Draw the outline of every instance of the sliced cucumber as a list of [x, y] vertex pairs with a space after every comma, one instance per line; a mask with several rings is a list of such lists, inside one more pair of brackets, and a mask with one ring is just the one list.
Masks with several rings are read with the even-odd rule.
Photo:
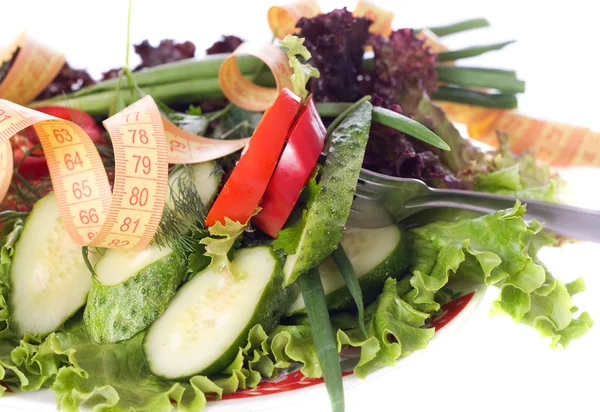
[[306, 212], [304, 223], [297, 248], [294, 254], [290, 254], [285, 262], [284, 271], [285, 285], [291, 284], [301, 275], [319, 264], [336, 249], [341, 239], [344, 228], [348, 218], [359, 175], [370, 130], [372, 106], [369, 102], [363, 102], [346, 117], [333, 133], [330, 147], [320, 179], [320, 189]]
[[[372, 303], [381, 292], [386, 278], [399, 275], [406, 269], [409, 262], [406, 242], [402, 232], [398, 226], [392, 225], [385, 228], [377, 229], [368, 229], [348, 228], [344, 233], [341, 243], [349, 258], [354, 268], [362, 290], [364, 304]], [[318, 267], [326, 297], [329, 310], [343, 310], [355, 307], [354, 301], [343, 279], [332, 258], [328, 257]], [[289, 307], [287, 314], [291, 315], [305, 312], [305, 304], [303, 299], [300, 295], [297, 300]]]
[[118, 342], [132, 337], [149, 326], [163, 312], [174, 295], [186, 272], [185, 259], [167, 247], [160, 248], [154, 244], [139, 252], [109, 249], [95, 267], [97, 277], [92, 286], [84, 313], [84, 323], [89, 336], [94, 341], [100, 343]]
[[197, 274], [179, 290], [165, 312], [149, 329], [144, 341], [143, 350], [150, 369], [154, 374], [169, 379], [182, 379], [197, 374], [211, 375], [222, 370], [233, 360], [239, 347], [244, 344], [251, 327], [260, 323], [267, 332], [274, 327], [289, 304], [296, 298], [299, 290], [296, 284], [282, 289], [282, 260], [266, 245], [237, 250], [231, 263], [245, 274], [242, 280], [237, 280], [227, 271], [208, 268]]
[[167, 206], [173, 208], [173, 198], [179, 191], [179, 184], [193, 184], [204, 205], [207, 206], [212, 203], [217, 194], [223, 172], [221, 168], [213, 161], [209, 161], [190, 165], [183, 165], [174, 170], [169, 177], [171, 183], [170, 192], [167, 199]]
[[[45, 335], [56, 330], [84, 304], [92, 282], [90, 273], [82, 257], [82, 248], [73, 241], [63, 226], [54, 193], [50, 193], [35, 204], [32, 211], [26, 221], [15, 251], [10, 271], [11, 290], [10, 295], [11, 325], [21, 337], [26, 333]], [[97, 254], [90, 252], [89, 259], [93, 263], [97, 260]]]
[[[96, 265], [95, 270], [97, 276], [93, 283], [84, 314], [84, 323], [91, 339], [99, 343], [111, 343], [128, 339], [146, 328], [163, 313], [186, 274], [185, 259], [172, 249], [166, 246], [160, 248], [155, 244], [151, 244], [140, 252], [113, 249], [108, 250]], [[174, 197], [180, 193], [181, 188], [193, 184], [204, 205], [208, 205], [215, 198], [220, 182], [220, 171], [214, 161], [179, 167], [169, 176], [170, 188], [167, 199], [167, 206], [174, 208]]]

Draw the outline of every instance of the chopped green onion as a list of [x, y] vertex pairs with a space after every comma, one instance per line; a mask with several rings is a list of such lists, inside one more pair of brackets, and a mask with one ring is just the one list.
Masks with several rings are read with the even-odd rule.
[[518, 102], [516, 96], [513, 94], [491, 93], [486, 93], [468, 89], [456, 87], [446, 87], [440, 86], [437, 91], [433, 93], [432, 98], [436, 100], [446, 101], [474, 105], [484, 107], [504, 109], [513, 109], [518, 107]]
[[331, 255], [347, 286], [349, 291], [355, 302], [358, 312], [359, 326], [366, 339], [367, 333], [365, 328], [364, 313], [364, 306], [361, 287], [357, 276], [353, 266], [341, 244], [340, 244], [336, 250]]
[[444, 26], [431, 27], [428, 29], [438, 36], [441, 37], [461, 32], [479, 28], [487, 27], [491, 26], [488, 20], [484, 18], [474, 18], [476, 19], [471, 19]]
[[525, 89], [525, 83], [517, 79], [513, 71], [504, 71], [496, 69], [486, 69], [445, 65], [438, 65], [436, 68], [438, 75], [438, 80], [442, 82], [463, 86], [492, 88], [507, 93], [523, 93]]
[[330, 400], [333, 412], [344, 412], [344, 394], [340, 361], [338, 353], [336, 341], [329, 316], [325, 295], [318, 270], [314, 268], [299, 277], [299, 281], [308, 316], [310, 326], [317, 353], [317, 357], [322, 370], [323, 375]]
[[380, 107], [373, 107], [373, 121], [393, 128], [440, 149], [448, 151], [450, 148], [445, 141], [432, 131], [418, 122], [396, 112]]
[[473, 46], [457, 50], [451, 51], [447, 51], [438, 53], [437, 60], [439, 62], [454, 61], [462, 58], [466, 58], [478, 56], [491, 51], [499, 50], [510, 44], [514, 43], [514, 41], [508, 41], [489, 45], [477, 46]]

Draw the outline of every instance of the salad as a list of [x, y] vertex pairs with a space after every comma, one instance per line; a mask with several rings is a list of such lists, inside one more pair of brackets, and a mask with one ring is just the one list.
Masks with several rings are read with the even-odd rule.
[[[146, 41], [133, 47], [143, 63], [133, 69], [108, 67], [101, 80], [65, 62], [28, 106], [44, 116], [35, 122], [67, 120], [52, 132], [54, 147], [47, 146], [42, 127], [25, 128], [11, 140], [14, 167], [0, 213], [0, 378], [2, 391], [54, 391], [59, 409], [73, 412], [85, 407], [100, 411], [203, 411], [208, 402], [275, 378], [296, 364], [306, 377], [324, 377], [333, 411], [345, 410], [339, 353], [350, 349], [359, 353], [352, 372], [359, 378], [424, 348], [436, 332], [431, 322], [461, 283], [493, 285], [500, 290], [491, 310], [531, 326], [554, 347], [565, 347], [594, 325], [588, 314], [575, 307], [572, 296], [584, 290], [582, 278], [567, 284], [553, 277], [536, 255], [541, 248], [558, 246], [567, 240], [544, 230], [543, 223], [524, 219], [526, 204], [516, 200], [514, 207], [486, 215], [455, 209], [428, 210], [378, 230], [347, 226], [361, 168], [393, 177], [420, 179], [431, 187], [506, 194], [517, 198], [559, 202], [562, 181], [530, 151], [511, 153], [511, 136], [503, 129], [494, 130], [496, 148], [487, 150], [459, 133], [449, 115], [468, 117], [462, 110], [488, 120], [517, 107], [516, 97], [525, 88], [514, 72], [458, 65], [455, 61], [501, 49], [511, 42], [446, 51], [441, 40], [443, 36], [488, 25], [482, 18], [444, 27], [391, 29], [391, 13], [360, 2], [354, 13], [344, 8], [323, 12], [314, 1], [300, 1], [271, 9], [267, 20], [275, 34], [272, 42], [264, 45], [225, 35], [199, 57], [193, 43], [162, 40], [157, 47]], [[108, 220], [99, 208], [79, 208], [75, 217], [65, 214], [98, 188], [88, 181], [60, 179], [55, 167], [57, 158], [71, 172], [88, 167], [88, 157], [67, 149], [84, 135], [94, 145], [108, 184], [113, 187], [112, 205], [122, 189], [127, 194], [113, 225], [119, 236], [84, 244], [70, 231], [68, 221], [77, 219], [87, 229]], [[26, 50], [24, 45], [12, 48], [0, 65], [0, 93]], [[21, 106], [0, 100], [0, 128], [13, 112], [24, 116], [43, 116]], [[152, 235], [145, 244], [132, 234], [149, 230]], [[155, 225], [143, 212], [154, 201]], [[141, 175], [156, 183], [132, 184]], [[68, 185], [72, 197], [67, 204], [62, 201]], [[138, 126], [147, 115], [153, 126]]]

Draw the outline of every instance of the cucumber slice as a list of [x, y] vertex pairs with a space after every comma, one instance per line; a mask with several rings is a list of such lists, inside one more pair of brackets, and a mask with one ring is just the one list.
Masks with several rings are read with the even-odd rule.
[[[26, 333], [45, 335], [56, 330], [84, 304], [92, 282], [90, 273], [82, 257], [82, 248], [72, 240], [62, 224], [54, 192], [37, 201], [26, 221], [15, 250], [10, 271], [11, 290], [10, 295], [11, 325], [21, 337]], [[92, 264], [97, 260], [97, 254], [90, 253], [89, 257]]]
[[[341, 243], [349, 258], [354, 268], [362, 290], [364, 304], [367, 304], [375, 300], [382, 290], [384, 282], [388, 277], [400, 275], [406, 268], [409, 262], [409, 258], [405, 238], [399, 227], [394, 225], [379, 229], [368, 229], [348, 228], [344, 233]], [[328, 257], [318, 267], [326, 297], [329, 311], [351, 309], [355, 307], [354, 301], [341, 275], [332, 258]], [[303, 299], [300, 295], [297, 300], [290, 306], [287, 312], [288, 315], [305, 313], [305, 304]]]
[[167, 247], [160, 248], [154, 244], [139, 252], [109, 249], [95, 267], [97, 278], [93, 283], [84, 313], [84, 323], [88, 334], [92, 340], [98, 343], [111, 343], [128, 339], [146, 328], [163, 312], [174, 295], [186, 272], [185, 259]]
[[237, 250], [231, 264], [246, 272], [242, 280], [237, 280], [227, 271], [208, 268], [198, 273], [180, 289], [163, 315], [150, 327], [144, 340], [143, 349], [150, 370], [156, 375], [169, 379], [182, 379], [198, 374], [210, 375], [219, 372], [229, 364], [236, 355], [239, 347], [245, 344], [250, 328], [260, 323], [267, 332], [274, 327], [289, 304], [296, 298], [299, 291], [297, 285], [282, 289], [282, 260], [266, 245]]
[[[163, 313], [186, 274], [185, 259], [170, 248], [165, 246], [161, 248], [153, 243], [140, 252], [112, 249], [107, 251], [97, 264], [95, 268], [96, 275], [84, 314], [84, 323], [89, 336], [94, 341], [100, 343], [112, 343], [128, 339], [146, 328]], [[207, 205], [215, 198], [220, 182], [220, 172], [215, 162], [211, 161], [178, 168], [169, 177], [169, 193], [167, 199], [167, 206], [174, 208], [174, 198], [182, 187], [193, 184], [203, 203]]]
[[[184, 165], [179, 167], [172, 172], [169, 178], [170, 182], [177, 182], [179, 181], [185, 185], [190, 183], [194, 184], [195, 188], [203, 203], [207, 207], [213, 202], [217, 194], [223, 172], [214, 160], [190, 165]], [[179, 184], [171, 184], [170, 191], [167, 198], [167, 206], [173, 208], [173, 196], [179, 192]]]

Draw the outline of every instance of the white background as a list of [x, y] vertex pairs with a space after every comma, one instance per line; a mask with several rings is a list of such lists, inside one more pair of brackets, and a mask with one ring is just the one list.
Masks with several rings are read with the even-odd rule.
[[[515, 324], [506, 317], [488, 318], [488, 308], [497, 291], [489, 289], [482, 304], [464, 326], [445, 341], [391, 373], [347, 391], [347, 411], [433, 411], [450, 410], [473, 411], [600, 411], [600, 323], [584, 339], [575, 342], [566, 350], [553, 350], [531, 329]], [[445, 38], [451, 48], [516, 38], [519, 42], [503, 51], [472, 59], [464, 64], [517, 69], [520, 77], [527, 81], [527, 93], [520, 98], [520, 111], [533, 116], [600, 129], [598, 66], [600, 61], [597, 1], [470, 1], [466, 0], [412, 1], [378, 1], [396, 12], [394, 27], [439, 25], [482, 15], [491, 21], [493, 27]], [[6, 44], [23, 29], [66, 53], [68, 61], [75, 67], [87, 67], [93, 75], [124, 64], [127, 4], [126, 0], [80, 1], [4, 1], [0, 5], [0, 44]], [[191, 1], [171, 0], [159, 2], [135, 0], [132, 22], [132, 40], [135, 44], [147, 38], [154, 42], [166, 38], [195, 41], [199, 54], [222, 34], [236, 34], [246, 39], [269, 40], [270, 35], [265, 16], [271, 1]], [[600, 246], [580, 243], [543, 255], [556, 276], [569, 280], [583, 275], [589, 290], [576, 298], [576, 304], [590, 312], [593, 318], [600, 322]], [[569, 170], [565, 175], [572, 184], [571, 201], [600, 209], [599, 171]], [[300, 405], [288, 407], [286, 411], [327, 410], [327, 400], [313, 398]], [[321, 1], [324, 11], [346, 5], [352, 10], [354, 2]], [[15, 410], [54, 410], [54, 405], [46, 409], [23, 407]], [[7, 406], [0, 406], [0, 411], [8, 410]]]

